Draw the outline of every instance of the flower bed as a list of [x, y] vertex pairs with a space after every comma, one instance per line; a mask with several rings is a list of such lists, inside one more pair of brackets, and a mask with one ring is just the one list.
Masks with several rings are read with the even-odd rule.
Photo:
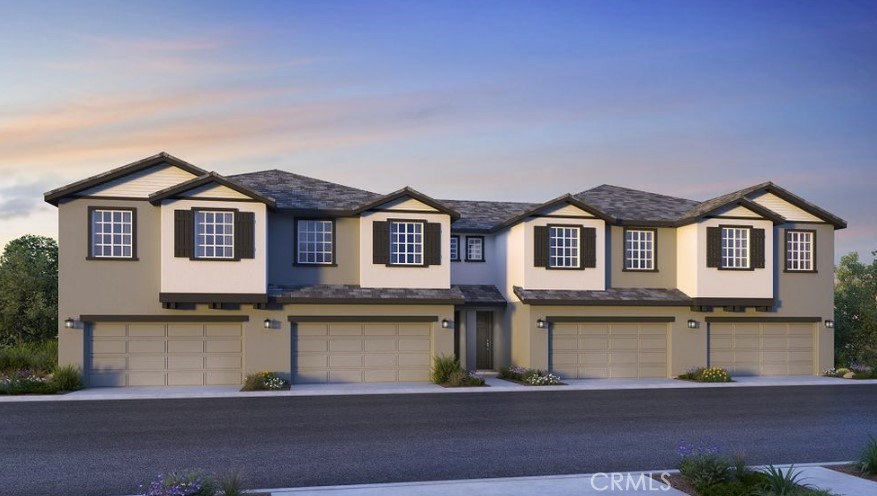
[[729, 374], [723, 369], [719, 367], [712, 367], [708, 368], [704, 367], [696, 367], [691, 369], [690, 369], [685, 373], [678, 376], [677, 379], [701, 382], [733, 382]]
[[866, 365], [852, 365], [848, 368], [843, 367], [839, 368], [833, 368], [823, 371], [822, 375], [828, 377], [834, 377], [839, 378], [860, 380], [867, 379], [877, 379], [877, 370], [870, 366]]
[[525, 385], [534, 386], [565, 385], [557, 375], [551, 373], [547, 373], [537, 369], [532, 369], [521, 367], [510, 367], [508, 368], [501, 368], [498, 376], [499, 378]]
[[434, 356], [431, 379], [433, 383], [446, 387], [487, 387], [486, 383], [484, 379], [476, 373], [467, 371], [460, 366], [459, 359], [453, 356], [442, 356]]
[[241, 391], [269, 391], [290, 390], [290, 383], [273, 372], [264, 371], [255, 374], [251, 374], [246, 377]]

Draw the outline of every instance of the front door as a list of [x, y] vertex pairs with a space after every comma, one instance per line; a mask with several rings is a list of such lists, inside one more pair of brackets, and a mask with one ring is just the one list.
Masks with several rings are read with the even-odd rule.
[[487, 312], [477, 311], [476, 316], [476, 369], [481, 370], [491, 370], [494, 368], [493, 363], [493, 316], [492, 312]]

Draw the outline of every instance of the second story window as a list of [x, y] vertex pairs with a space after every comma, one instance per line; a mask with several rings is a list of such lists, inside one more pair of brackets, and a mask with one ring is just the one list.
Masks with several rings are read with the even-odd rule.
[[549, 226], [549, 266], [556, 268], [580, 268], [580, 228], [576, 226]]
[[655, 258], [656, 250], [656, 231], [653, 229], [628, 229], [624, 230], [625, 246], [624, 269], [631, 271], [652, 271], [656, 270]]
[[132, 209], [90, 208], [90, 231], [89, 258], [100, 259], [127, 259], [134, 260], [136, 256], [135, 249], [135, 211]]
[[214, 211], [200, 210], [195, 212], [195, 257], [207, 259], [234, 259], [234, 212], [226, 211]]
[[296, 263], [301, 264], [334, 264], [334, 223], [330, 220], [298, 220], [296, 233], [297, 247]]
[[459, 236], [453, 235], [450, 238], [450, 257], [451, 261], [460, 261], [459, 242]]
[[466, 236], [466, 260], [472, 262], [481, 262], [485, 261], [484, 254], [484, 237], [480, 236]]
[[424, 222], [414, 222], [394, 221], [390, 223], [390, 265], [424, 265], [423, 252], [424, 245], [423, 238], [423, 234]]
[[814, 258], [815, 248], [815, 232], [807, 230], [786, 230], [786, 260], [785, 267], [786, 271], [807, 272], [812, 272], [816, 270]]
[[747, 269], [750, 267], [749, 244], [749, 235], [750, 231], [748, 228], [730, 227], [722, 227], [722, 256], [721, 260], [722, 268], [735, 269]]

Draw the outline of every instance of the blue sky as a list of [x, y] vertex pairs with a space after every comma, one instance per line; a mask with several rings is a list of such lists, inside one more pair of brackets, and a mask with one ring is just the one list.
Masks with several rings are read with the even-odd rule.
[[851, 227], [837, 232], [837, 256], [857, 250], [868, 260], [877, 243], [877, 3], [869, 1], [567, 1], [135, 2], [0, 2], [0, 158], [0, 244], [26, 233], [53, 235], [58, 228], [54, 208], [41, 202], [44, 191], [162, 151], [224, 174], [279, 168], [385, 193], [408, 185], [437, 198], [541, 201], [606, 183], [701, 200], [770, 179], [848, 220]]

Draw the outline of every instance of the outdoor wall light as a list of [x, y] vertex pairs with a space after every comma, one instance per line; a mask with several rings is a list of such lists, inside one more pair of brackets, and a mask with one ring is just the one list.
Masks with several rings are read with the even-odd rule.
[[441, 327], [444, 329], [449, 329], [453, 327], [454, 326], [454, 322], [447, 319], [442, 319], [441, 323]]
[[74, 319], [68, 317], [64, 322], [64, 327], [68, 329], [72, 329], [75, 327], [75, 323]]
[[834, 321], [832, 320], [826, 320], [825, 319], [824, 324], [827, 329], [833, 329], [834, 327]]
[[273, 323], [271, 319], [267, 318], [263, 321], [263, 325], [265, 329], [270, 329], [273, 327]]
[[548, 327], [548, 321], [547, 321], [543, 319], [537, 319], [536, 324], [537, 328], [542, 329], [544, 329]]
[[697, 321], [693, 319], [689, 319], [687, 322], [687, 327], [691, 329], [695, 329], [698, 328], [699, 324], [698, 321]]

